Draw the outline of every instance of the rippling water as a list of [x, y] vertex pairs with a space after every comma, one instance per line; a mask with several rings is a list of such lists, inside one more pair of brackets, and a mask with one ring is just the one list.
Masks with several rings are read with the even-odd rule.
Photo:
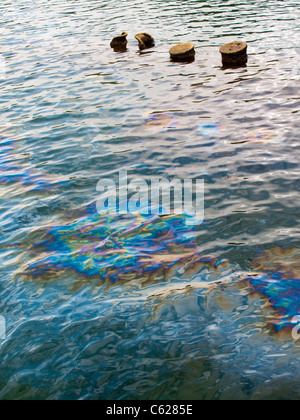
[[[105, 1], [7, 0], [0, 5], [1, 45], [0, 75], [1, 109], [0, 140], [0, 253], [1, 257], [0, 314], [6, 321], [6, 338], [0, 341], [0, 399], [191, 399], [219, 399], [300, 398], [299, 342], [292, 339], [293, 316], [300, 315], [299, 272], [299, 87], [299, 4], [295, 1], [151, 1]], [[197, 226], [188, 226], [184, 217], [98, 216], [95, 207], [97, 181], [101, 178], [115, 178], [122, 169], [129, 171], [131, 177], [203, 178], [206, 186], [205, 222]], [[249, 46], [248, 67], [223, 70], [218, 47], [235, 39], [246, 40]], [[195, 42], [196, 61], [186, 65], [169, 62], [170, 45], [185, 41]], [[139, 53], [134, 33], [149, 31], [157, 39], [155, 48]], [[108, 47], [112, 37], [126, 29], [129, 33], [128, 52], [116, 53]]]

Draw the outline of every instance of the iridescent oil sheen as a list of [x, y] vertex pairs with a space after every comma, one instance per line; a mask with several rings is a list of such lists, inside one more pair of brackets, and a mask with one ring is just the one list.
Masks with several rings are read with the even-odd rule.
[[[96, 203], [92, 203], [83, 209], [78, 210], [79, 218], [65, 225], [52, 226], [40, 232], [42, 238], [41, 242], [32, 245], [28, 251], [32, 259], [22, 274], [33, 278], [51, 278], [61, 271], [71, 271], [84, 278], [95, 278], [102, 282], [114, 283], [136, 279], [142, 283], [163, 278], [168, 280], [177, 275], [189, 277], [197, 274], [205, 264], [214, 270], [228, 262], [209, 256], [205, 256], [195, 240], [196, 235], [186, 224], [186, 216], [152, 216], [147, 218], [140, 215], [117, 216], [101, 215], [97, 213]], [[295, 327], [292, 319], [300, 313], [300, 276], [299, 249], [283, 250], [278, 247], [263, 253], [252, 261], [252, 267], [262, 272], [245, 278], [249, 284], [253, 293], [258, 293], [266, 297], [276, 315], [270, 323], [276, 331]], [[29, 185], [39, 189], [50, 187], [46, 174], [38, 173], [26, 169], [16, 157], [16, 150], [12, 140], [1, 138], [0, 149], [1, 184], [20, 183], [24, 186]]]
[[253, 260], [253, 267], [258, 270], [258, 274], [253, 276], [249, 275], [246, 279], [249, 283], [252, 293], [258, 293], [266, 298], [271, 308], [275, 311], [274, 316], [269, 322], [276, 332], [284, 330], [289, 330], [295, 326], [293, 318], [299, 316], [300, 310], [300, 252], [298, 248], [288, 249], [282, 249], [278, 247], [262, 253], [257, 258]]
[[[199, 249], [191, 232], [186, 225], [186, 216], [154, 216], [146, 218], [140, 215], [116, 216], [105, 216], [97, 214], [96, 204], [90, 204], [86, 210], [87, 215], [74, 222], [59, 226], [53, 226], [41, 232], [42, 241], [31, 248], [28, 252], [38, 255], [35, 262], [29, 264], [24, 273], [33, 277], [44, 277], [59, 270], [71, 270], [86, 278], [95, 277], [102, 281], [113, 283], [127, 280], [136, 279], [142, 282], [149, 280], [154, 282], [156, 278], [167, 277], [176, 274], [177, 270], [184, 267], [183, 273], [193, 268], [196, 274], [196, 267], [200, 268], [201, 264], [208, 264], [213, 268], [217, 268], [223, 262], [215, 258], [204, 256], [203, 251]], [[43, 258], [38, 258], [41, 253]]]

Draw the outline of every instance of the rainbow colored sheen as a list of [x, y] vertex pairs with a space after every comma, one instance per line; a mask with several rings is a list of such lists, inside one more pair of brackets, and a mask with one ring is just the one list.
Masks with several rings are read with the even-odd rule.
[[179, 127], [180, 125], [180, 121], [176, 120], [174, 114], [165, 112], [166, 113], [158, 113], [150, 114], [146, 119], [145, 124], [147, 129], [157, 131], [163, 132], [171, 129], [175, 129]]
[[[32, 278], [45, 279], [59, 276], [63, 272], [68, 271], [87, 279], [95, 277], [103, 282], [107, 281], [111, 284], [121, 281], [132, 280], [153, 281], [179, 275], [192, 277], [197, 275], [204, 266], [212, 270], [219, 270], [227, 261], [204, 255], [197, 243], [197, 232], [196, 225], [191, 226], [187, 223], [188, 215], [154, 216], [128, 215], [121, 216], [99, 215], [95, 203], [91, 203], [83, 209], [79, 209], [76, 216], [68, 223], [49, 227], [40, 231], [40, 241], [34, 244], [27, 250], [31, 259], [23, 273]], [[251, 263], [258, 274], [246, 276], [252, 294], [259, 294], [267, 299], [275, 314], [269, 323], [276, 332], [294, 328], [293, 318], [300, 315], [300, 251], [296, 248], [288, 250], [276, 247], [258, 255]], [[0, 185], [19, 184], [37, 191], [54, 187], [65, 181], [57, 181], [46, 174], [36, 172], [24, 163], [24, 159], [19, 156], [14, 141], [0, 136]], [[160, 126], [173, 120], [171, 115], [159, 116], [153, 115], [154, 126]], [[211, 135], [220, 128], [205, 125], [203, 135]]]
[[[186, 225], [186, 216], [170, 216], [164, 217], [154, 216], [144, 217], [140, 215], [114, 216], [97, 214], [95, 202], [85, 208], [86, 214], [73, 222], [65, 225], [51, 227], [41, 233], [43, 237], [40, 243], [33, 246], [30, 252], [38, 254], [36, 260], [29, 265], [25, 273], [33, 277], [40, 277], [52, 274], [62, 270], [69, 270], [87, 278], [96, 277], [103, 281], [114, 283], [121, 280], [140, 279], [153, 280], [160, 276], [167, 276], [179, 264], [181, 268], [195, 263], [210, 264], [217, 268], [223, 262], [216, 259], [204, 256], [198, 247], [195, 239], [196, 233], [191, 236], [191, 228]], [[44, 257], [40, 258], [41, 253]]]
[[205, 137], [210, 138], [219, 133], [225, 129], [221, 124], [217, 124], [207, 123], [208, 124], [203, 124], [199, 125], [196, 127], [197, 131], [197, 133]]
[[299, 250], [295, 248], [287, 250], [277, 247], [261, 254], [253, 260], [253, 264], [254, 268], [261, 271], [261, 274], [249, 276], [246, 279], [251, 287], [252, 293], [258, 293], [267, 299], [271, 308], [275, 311], [273, 319], [269, 323], [277, 333], [294, 327], [293, 318], [300, 315], [300, 257]]

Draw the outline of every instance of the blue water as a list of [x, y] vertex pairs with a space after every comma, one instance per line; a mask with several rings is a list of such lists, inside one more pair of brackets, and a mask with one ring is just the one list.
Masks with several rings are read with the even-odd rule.
[[[296, 1], [161, 1], [98, 1], [8, 0], [0, 5], [1, 44], [0, 67], [0, 256], [1, 260], [0, 315], [6, 320], [6, 338], [0, 341], [0, 399], [298, 399], [300, 390], [299, 343], [291, 336], [292, 318], [300, 312], [298, 281], [300, 277], [299, 180], [299, 6]], [[188, 225], [185, 216], [101, 216], [96, 212], [97, 182], [102, 178], [118, 179], [119, 170], [128, 170], [130, 178], [205, 179], [205, 223]], [[247, 68], [222, 69], [219, 46], [236, 39], [247, 40], [249, 55]], [[171, 63], [168, 55], [169, 47], [183, 41], [195, 42], [197, 59], [191, 64]], [[108, 47], [112, 37], [125, 30], [129, 32], [128, 52], [116, 53]], [[142, 31], [150, 32], [157, 42], [154, 48], [140, 54], [134, 34]]]

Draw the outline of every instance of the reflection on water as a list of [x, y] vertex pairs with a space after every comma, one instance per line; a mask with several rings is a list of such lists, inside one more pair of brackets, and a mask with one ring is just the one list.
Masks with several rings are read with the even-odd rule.
[[4, 137], [0, 137], [0, 185], [4, 185], [17, 184], [21, 190], [22, 187], [30, 191], [44, 190], [58, 188], [60, 184], [63, 184], [64, 180], [60, 177], [52, 177], [52, 178], [42, 173], [38, 173], [31, 165], [25, 163], [25, 156], [18, 154], [16, 147], [13, 141]]
[[[0, 398], [113, 399], [220, 399], [299, 398], [299, 343], [292, 340], [293, 316], [299, 315], [299, 118], [299, 7], [295, 1], [245, 1], [235, 4], [219, 1], [129, 1], [120, 8], [118, 2], [21, 0], [16, 4], [10, 1], [0, 5], [3, 28], [1, 55], [5, 65], [0, 73], [1, 106], [0, 147], [0, 255], [1, 259], [0, 314], [6, 321], [6, 339], [0, 342]], [[185, 217], [99, 216], [96, 211], [96, 185], [100, 178], [116, 178], [122, 169], [139, 178], [204, 178], [206, 187], [205, 222], [200, 225], [187, 226]], [[220, 46], [235, 39], [246, 40], [249, 46], [248, 67], [223, 70], [218, 50]], [[170, 62], [168, 51], [171, 45], [184, 41], [196, 43], [196, 60], [188, 65]], [[134, 34], [145, 30], [154, 36], [157, 45], [149, 51], [140, 52]], [[126, 52], [114, 52], [109, 45], [112, 37], [126, 29], [129, 33]]]
[[295, 279], [300, 278], [300, 260], [299, 249], [295, 248], [291, 249], [284, 249], [278, 247], [266, 251], [253, 260], [253, 266], [258, 270], [269, 273], [278, 273], [285, 279]]

